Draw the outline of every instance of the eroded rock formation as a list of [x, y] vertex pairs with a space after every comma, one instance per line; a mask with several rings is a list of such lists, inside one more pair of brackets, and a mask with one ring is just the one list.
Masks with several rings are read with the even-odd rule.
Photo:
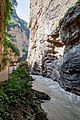
[[80, 91], [80, 3], [76, 3], [75, 6], [69, 9], [64, 17], [60, 23], [60, 35], [63, 42], [64, 42], [66, 47], [65, 48], [64, 52], [63, 61], [61, 66], [60, 75], [60, 82], [63, 87], [67, 89], [70, 89]]
[[[32, 73], [35, 74], [40, 74], [45, 76], [50, 77], [54, 80], [57, 80], [63, 86], [67, 86], [72, 89], [74, 89], [71, 87], [75, 86], [73, 87], [78, 90], [78, 87], [80, 90], [80, 86], [79, 65], [79, 57], [80, 59], [79, 52], [79, 47], [80, 49], [79, 40], [79, 35], [77, 34], [80, 34], [79, 27], [79, 19], [80, 21], [79, 14], [79, 8], [75, 11], [69, 12], [69, 10], [66, 14], [66, 11], [78, 1], [76, 0], [43, 0], [38, 1], [36, 0], [31, 0], [30, 6], [31, 10], [30, 17], [30, 22], [29, 26], [31, 30], [30, 40], [29, 49], [28, 60], [31, 70]], [[60, 25], [60, 28], [59, 26], [59, 22], [61, 18], [63, 18], [63, 20]], [[75, 82], [70, 82], [70, 81], [74, 81]], [[63, 17], [65, 15], [64, 19]], [[74, 70], [71, 69], [74, 68]], [[76, 80], [73, 79], [77, 78], [76, 79]], [[77, 59], [77, 63], [76, 61]], [[77, 71], [77, 75], [76, 73]]]

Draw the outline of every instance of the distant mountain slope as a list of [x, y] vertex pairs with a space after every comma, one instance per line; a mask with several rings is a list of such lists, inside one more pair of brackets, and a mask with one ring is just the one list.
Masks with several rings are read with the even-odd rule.
[[8, 35], [14, 45], [19, 49], [20, 53], [20, 58], [24, 56], [25, 55], [26, 56], [25, 58], [26, 60], [27, 55], [29, 40], [29, 36], [30, 32], [28, 28], [27, 27], [27, 23], [23, 20], [18, 17], [16, 11], [15, 6], [16, 8], [17, 4], [16, 0], [11, 0], [11, 3], [13, 7], [13, 11], [12, 14], [11, 19], [8, 25], [7, 30]]

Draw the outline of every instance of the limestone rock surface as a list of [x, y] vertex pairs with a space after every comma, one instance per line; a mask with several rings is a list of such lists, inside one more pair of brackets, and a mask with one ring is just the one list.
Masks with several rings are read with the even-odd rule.
[[[80, 11], [79, 6], [77, 3], [77, 8], [74, 8], [74, 6], [77, 1], [78, 0], [35, 0], [31, 0], [30, 3], [30, 10], [31, 8], [30, 15], [30, 21], [29, 25], [30, 29], [30, 40], [29, 44], [28, 61], [30, 67], [33, 74], [40, 74], [44, 76], [50, 77], [54, 80], [59, 81], [62, 87], [66, 88], [68, 87], [73, 90], [74, 89], [79, 90], [80, 88], [80, 64], [80, 57], [79, 53], [80, 49]], [[72, 8], [69, 10], [67, 9]], [[59, 23], [60, 21], [60, 25]]]
[[[59, 28], [59, 22], [61, 18], [61, 16], [62, 18], [70, 6], [72, 6], [77, 0], [44, 0], [31, 0], [30, 3], [30, 21], [29, 25], [30, 29], [30, 39], [29, 46], [28, 61], [31, 68], [32, 73], [47, 75], [49, 78], [52, 74], [52, 70], [54, 73], [53, 67], [54, 69], [55, 64], [57, 64], [57, 60], [62, 57], [64, 49], [64, 44], [65, 43], [61, 42], [59, 35], [59, 31], [58, 26]], [[36, 70], [35, 68], [36, 65]], [[56, 72], [56, 69], [55, 70]]]
[[65, 44], [66, 47], [65, 48], [64, 53], [63, 60], [60, 71], [60, 82], [62, 86], [66, 89], [70, 89], [80, 91], [80, 4], [76, 3], [75, 6], [69, 9], [66, 14], [62, 20], [60, 24], [60, 35], [62, 40]]

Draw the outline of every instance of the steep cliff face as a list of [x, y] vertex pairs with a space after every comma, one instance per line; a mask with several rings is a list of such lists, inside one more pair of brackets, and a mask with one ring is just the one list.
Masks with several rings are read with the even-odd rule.
[[2, 37], [4, 37], [3, 26], [4, 14], [4, 0], [0, 0], [0, 71], [1, 69], [1, 64], [2, 60], [1, 62], [2, 54], [2, 47], [3, 47], [2, 43], [4, 38]]
[[11, 4], [12, 4], [14, 9], [12, 13], [11, 19], [8, 25], [7, 30], [8, 35], [11, 40], [15, 46], [19, 49], [20, 53], [20, 57], [23, 57], [24, 60], [27, 56], [29, 41], [29, 33], [30, 33], [28, 28], [27, 27], [27, 23], [23, 20], [18, 17], [16, 11], [15, 6], [16, 8], [17, 4], [16, 0], [11, 0]]
[[7, 0], [0, 0], [0, 72], [2, 70], [7, 63], [8, 59], [7, 52], [8, 54], [7, 50], [7, 46], [6, 48], [7, 44], [5, 46], [5, 42], [6, 34], [5, 35], [7, 25], [9, 20], [10, 20], [11, 10], [12, 12], [12, 7], [9, 0], [5, 1]]
[[[76, 23], [78, 22], [70, 22], [70, 20], [75, 21], [75, 18], [78, 16], [79, 8], [78, 8], [76, 13], [74, 12], [75, 10], [71, 13], [70, 12], [63, 18], [67, 10], [77, 2], [77, 0], [43, 0], [38, 1], [36, 0], [31, 0], [30, 6], [31, 10], [30, 17], [30, 22], [29, 26], [31, 30], [30, 40], [29, 49], [28, 60], [31, 70], [32, 73], [36, 74], [40, 74], [50, 77], [54, 80], [55, 80], [59, 81], [62, 86], [70, 86], [68, 87], [72, 89], [72, 86], [74, 86], [75, 90], [77, 85], [77, 89], [80, 88], [80, 80], [79, 82], [80, 76], [76, 78], [76, 76], [80, 74], [78, 71], [79, 71], [79, 48], [79, 39], [78, 39], [79, 35], [77, 38], [77, 33], [79, 33], [79, 24]], [[59, 26], [59, 22], [61, 18], [65, 19], [61, 22], [60, 28]], [[76, 71], [77, 70], [77, 74], [72, 72], [71, 68], [77, 69], [75, 70], [72, 71]], [[75, 77], [76, 79], [77, 81], [75, 82]], [[77, 63], [74, 62], [77, 60]], [[68, 68], [68, 72], [67, 74], [67, 70]], [[70, 81], [74, 81], [74, 82], [70, 82]], [[74, 66], [78, 65], [77, 66], [77, 67]], [[71, 74], [68, 73], [71, 72]], [[69, 44], [68, 42], [69, 40]], [[69, 57], [69, 61], [68, 59]], [[68, 65], [67, 63], [68, 61]], [[79, 84], [79, 88], [78, 86]]]
[[31, 28], [30, 42], [29, 47], [29, 51], [28, 60], [31, 67], [32, 72], [35, 73], [43, 74], [49, 76], [49, 77], [54, 75], [54, 72], [57, 77], [59, 75], [56, 69], [58, 69], [57, 66], [54, 70], [53, 68], [58, 65], [56, 65], [58, 60], [60, 60], [57, 58], [60, 58], [63, 54], [64, 46], [63, 48], [64, 44], [63, 41], [62, 43], [59, 37], [59, 28], [58, 30], [59, 25], [59, 21], [61, 18], [65, 13], [69, 7], [73, 5], [76, 1], [76, 0], [44, 0], [36, 1], [38, 0], [31, 0], [30, 6], [31, 10], [30, 15], [30, 23], [29, 27]]
[[60, 71], [60, 83], [65, 89], [69, 89], [70, 91], [70, 89], [74, 91], [75, 90], [80, 91], [80, 1], [79, 1], [74, 5], [76, 6], [74, 6], [68, 10], [63, 19], [61, 20], [60, 25], [60, 33], [61, 39], [65, 44], [65, 48], [64, 53], [63, 60]]

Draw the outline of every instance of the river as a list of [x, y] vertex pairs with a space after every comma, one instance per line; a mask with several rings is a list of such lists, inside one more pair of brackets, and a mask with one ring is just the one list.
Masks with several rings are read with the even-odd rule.
[[35, 89], [35, 90], [43, 92], [49, 95], [52, 98], [48, 101], [43, 101], [45, 102], [41, 104], [43, 105], [41, 105], [45, 112], [47, 112], [48, 115], [47, 116], [49, 120], [80, 120], [80, 96], [74, 94], [66, 91], [60, 87], [58, 83], [49, 78], [47, 78], [40, 76], [32, 75], [32, 77], [36, 80], [34, 81], [33, 82], [33, 89]]

